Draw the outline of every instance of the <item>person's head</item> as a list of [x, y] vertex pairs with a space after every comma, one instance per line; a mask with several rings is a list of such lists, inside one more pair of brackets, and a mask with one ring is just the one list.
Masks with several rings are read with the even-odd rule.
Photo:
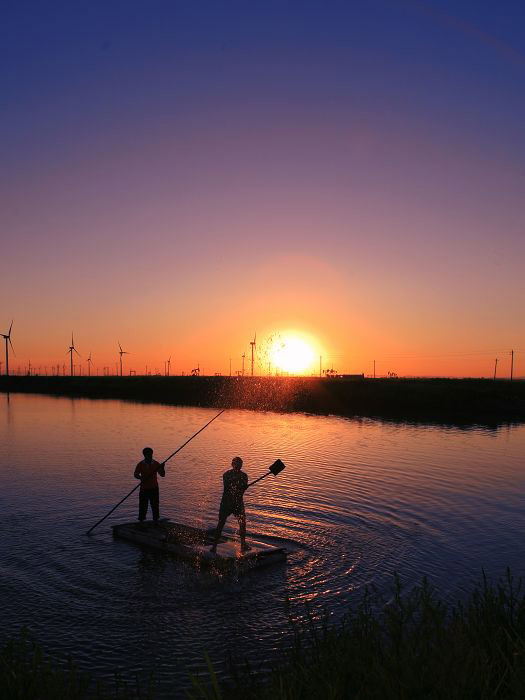
[[232, 468], [236, 471], [240, 471], [243, 465], [243, 460], [239, 457], [238, 456], [233, 458], [231, 464]]
[[142, 451], [145, 459], [148, 462], [152, 460], [153, 453], [153, 449], [149, 447], [145, 447]]

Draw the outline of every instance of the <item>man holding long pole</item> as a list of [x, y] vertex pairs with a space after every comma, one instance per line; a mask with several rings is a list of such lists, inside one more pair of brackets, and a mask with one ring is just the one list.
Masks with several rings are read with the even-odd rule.
[[141, 480], [139, 495], [139, 514], [138, 518], [141, 524], [145, 521], [149, 504], [151, 505], [152, 517], [155, 524], [159, 521], [159, 487], [157, 478], [157, 474], [164, 478], [165, 474], [165, 463], [159, 463], [153, 459], [153, 449], [146, 446], [143, 450], [144, 459], [137, 464], [134, 473], [134, 477]]
[[[204, 430], [223, 413], [224, 413], [225, 409], [223, 409], [188, 439], [170, 455], [166, 458], [162, 464], [158, 463], [159, 470], [162, 466], [162, 471], [161, 476], [164, 476], [164, 465], [198, 435]], [[101, 518], [91, 527], [87, 530], [85, 534], [88, 535], [116, 510], [140, 485], [137, 485], [127, 494], [105, 515]]]

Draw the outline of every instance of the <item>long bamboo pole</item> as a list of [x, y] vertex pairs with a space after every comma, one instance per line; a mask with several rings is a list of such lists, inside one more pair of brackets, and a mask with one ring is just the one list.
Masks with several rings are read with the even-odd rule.
[[[227, 409], [224, 409], [208, 422], [165, 459], [162, 464], [164, 464], [180, 451], [192, 440], [222, 414]], [[140, 482], [103, 517], [88, 530], [85, 534], [88, 535], [123, 503], [135, 490], [141, 486]]]

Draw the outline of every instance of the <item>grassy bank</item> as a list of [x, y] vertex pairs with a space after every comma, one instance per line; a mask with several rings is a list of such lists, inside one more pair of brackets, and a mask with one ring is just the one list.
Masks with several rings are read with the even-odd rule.
[[207, 679], [195, 679], [191, 700], [320, 700], [445, 700], [521, 699], [525, 697], [525, 596], [509, 573], [502, 583], [493, 586], [485, 580], [473, 591], [465, 602], [448, 605], [434, 594], [426, 583], [404, 596], [398, 582], [390, 602], [377, 611], [366, 596], [360, 606], [338, 627], [319, 629], [313, 623], [297, 630], [294, 647], [285, 655], [283, 663], [262, 683], [245, 668], [237, 672], [233, 684], [222, 686], [212, 674]]
[[[283, 651], [280, 664], [268, 675], [253, 674], [247, 666], [237, 668], [228, 684], [215, 678], [212, 666], [207, 676], [193, 679], [193, 688], [187, 695], [193, 700], [405, 700], [482, 700], [492, 698], [504, 700], [521, 700], [525, 695], [525, 593], [509, 573], [500, 583], [492, 584], [485, 579], [466, 596], [455, 604], [445, 603], [425, 583], [404, 594], [397, 580], [388, 602], [379, 605], [366, 593], [360, 605], [350, 612], [342, 623], [332, 627], [312, 621], [292, 623], [295, 641], [291, 648]], [[154, 698], [153, 686], [143, 689], [116, 683], [113, 687], [96, 686], [89, 678], [78, 673], [72, 664], [60, 666], [48, 660], [34, 644], [23, 638], [9, 643], [0, 651], [0, 679], [1, 697], [6, 700], [47, 700], [53, 698], [65, 698], [69, 700], [90, 700], [94, 698]], [[170, 697], [179, 698], [181, 692], [174, 691]]]
[[181, 405], [279, 411], [300, 411], [317, 414], [329, 414], [439, 423], [496, 425], [501, 423], [525, 421], [525, 381], [458, 379], [342, 379], [246, 377], [43, 377], [0, 377], [0, 391], [36, 393], [76, 397], [120, 399]]
[[4, 700], [154, 700], [153, 685], [146, 687], [138, 682], [134, 683], [124, 682], [116, 675], [113, 683], [101, 683], [93, 679], [89, 674], [80, 672], [72, 661], [59, 662], [43, 652], [39, 644], [34, 641], [25, 630], [18, 637], [10, 639], [0, 650], [0, 697]]

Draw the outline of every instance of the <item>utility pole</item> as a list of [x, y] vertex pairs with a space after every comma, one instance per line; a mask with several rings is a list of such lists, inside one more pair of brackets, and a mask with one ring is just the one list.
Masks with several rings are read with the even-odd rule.
[[373, 364], [373, 377], [375, 380], [376, 376], [376, 362], [374, 359]]
[[497, 369], [498, 359], [498, 358], [495, 359], [494, 372], [494, 380], [496, 380]]
[[244, 378], [245, 371], [244, 367], [245, 359], [245, 354], [243, 351], [242, 360], [242, 375]]
[[511, 350], [511, 362], [510, 377], [510, 381], [514, 380], [513, 379], [513, 370], [514, 354], [514, 350]]
[[256, 333], [254, 336], [254, 340], [250, 341], [251, 349], [251, 375], [253, 378], [254, 374], [254, 351], [256, 347]]
[[321, 379], [322, 375], [322, 357], [320, 354], [319, 359], [319, 376]]
[[232, 374], [232, 359], [230, 356], [229, 361], [229, 375], [231, 378]]

